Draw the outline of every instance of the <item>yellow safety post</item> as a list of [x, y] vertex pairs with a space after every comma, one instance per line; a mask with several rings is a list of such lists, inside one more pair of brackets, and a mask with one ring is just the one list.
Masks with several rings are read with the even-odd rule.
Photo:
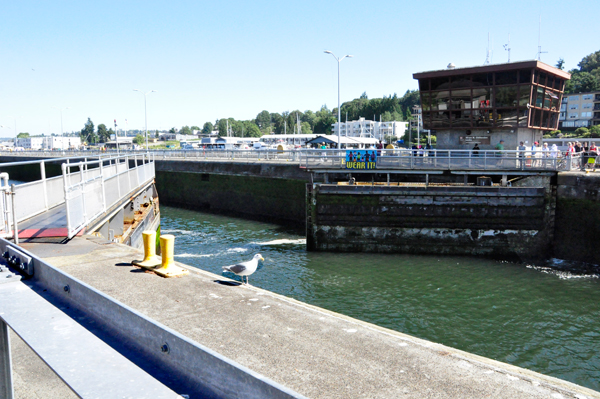
[[144, 231], [142, 232], [144, 248], [144, 257], [143, 261], [135, 260], [131, 264], [138, 266], [149, 269], [153, 268], [161, 264], [161, 260], [156, 256], [156, 232], [151, 230], [149, 231]]
[[174, 264], [174, 243], [175, 237], [172, 235], [161, 235], [160, 238], [160, 242], [162, 261], [161, 266], [153, 269], [155, 273], [163, 277], [177, 277], [185, 275], [189, 273], [189, 271], [183, 268], [179, 267]]

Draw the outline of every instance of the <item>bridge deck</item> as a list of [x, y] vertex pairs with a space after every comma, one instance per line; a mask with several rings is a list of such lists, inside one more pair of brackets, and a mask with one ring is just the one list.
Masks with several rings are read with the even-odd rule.
[[[73, 276], [161, 323], [253, 370], [306, 396], [317, 398], [390, 398], [394, 397], [417, 398], [519, 398], [579, 397], [600, 398], [600, 393], [557, 379], [419, 339], [309, 305], [251, 286], [240, 286], [223, 277], [192, 268], [189, 276], [182, 278], [164, 279], [130, 265], [131, 260], [141, 258], [141, 253], [132, 248], [117, 244], [96, 241], [80, 236], [63, 245], [25, 243], [23, 247]], [[22, 366], [27, 359], [17, 355], [14, 363], [21, 380], [33, 385], [44, 383]]]
[[65, 204], [61, 204], [29, 219], [20, 223], [19, 226], [19, 238], [23, 239], [27, 238], [68, 237], [66, 209]]

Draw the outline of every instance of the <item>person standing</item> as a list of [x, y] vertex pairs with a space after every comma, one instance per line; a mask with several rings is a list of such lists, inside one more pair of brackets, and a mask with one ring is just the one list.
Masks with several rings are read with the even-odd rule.
[[478, 145], [478, 143], [476, 143], [472, 150], [473, 157], [477, 157], [479, 156], [479, 152], [480, 148]]
[[523, 168], [524, 166], [523, 162], [524, 162], [526, 148], [523, 141], [521, 141], [517, 149], [518, 149], [518, 160], [517, 167], [519, 167]]

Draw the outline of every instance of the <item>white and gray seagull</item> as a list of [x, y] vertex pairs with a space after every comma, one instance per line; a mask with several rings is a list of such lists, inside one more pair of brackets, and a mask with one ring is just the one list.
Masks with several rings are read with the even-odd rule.
[[234, 265], [228, 266], [222, 266], [223, 270], [232, 272], [242, 278], [242, 284], [244, 281], [244, 276], [246, 276], [246, 284], [248, 284], [248, 276], [254, 273], [258, 266], [258, 261], [260, 260], [264, 261], [264, 258], [260, 254], [256, 254], [250, 261], [242, 262]]

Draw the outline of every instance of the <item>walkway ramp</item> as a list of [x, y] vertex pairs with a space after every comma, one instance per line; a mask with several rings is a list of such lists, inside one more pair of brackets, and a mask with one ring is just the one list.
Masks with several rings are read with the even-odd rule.
[[[154, 160], [148, 155], [127, 156], [123, 155], [81, 161], [73, 163], [71, 158], [57, 159], [62, 162], [62, 175], [46, 178], [46, 160], [31, 161], [0, 164], [0, 192], [0, 237], [14, 237], [14, 225], [17, 224], [19, 238], [73, 237], [84, 232], [89, 225], [129, 198], [132, 194], [155, 179]], [[14, 192], [8, 183], [10, 167], [39, 164], [41, 179], [26, 183], [15, 185]]]

